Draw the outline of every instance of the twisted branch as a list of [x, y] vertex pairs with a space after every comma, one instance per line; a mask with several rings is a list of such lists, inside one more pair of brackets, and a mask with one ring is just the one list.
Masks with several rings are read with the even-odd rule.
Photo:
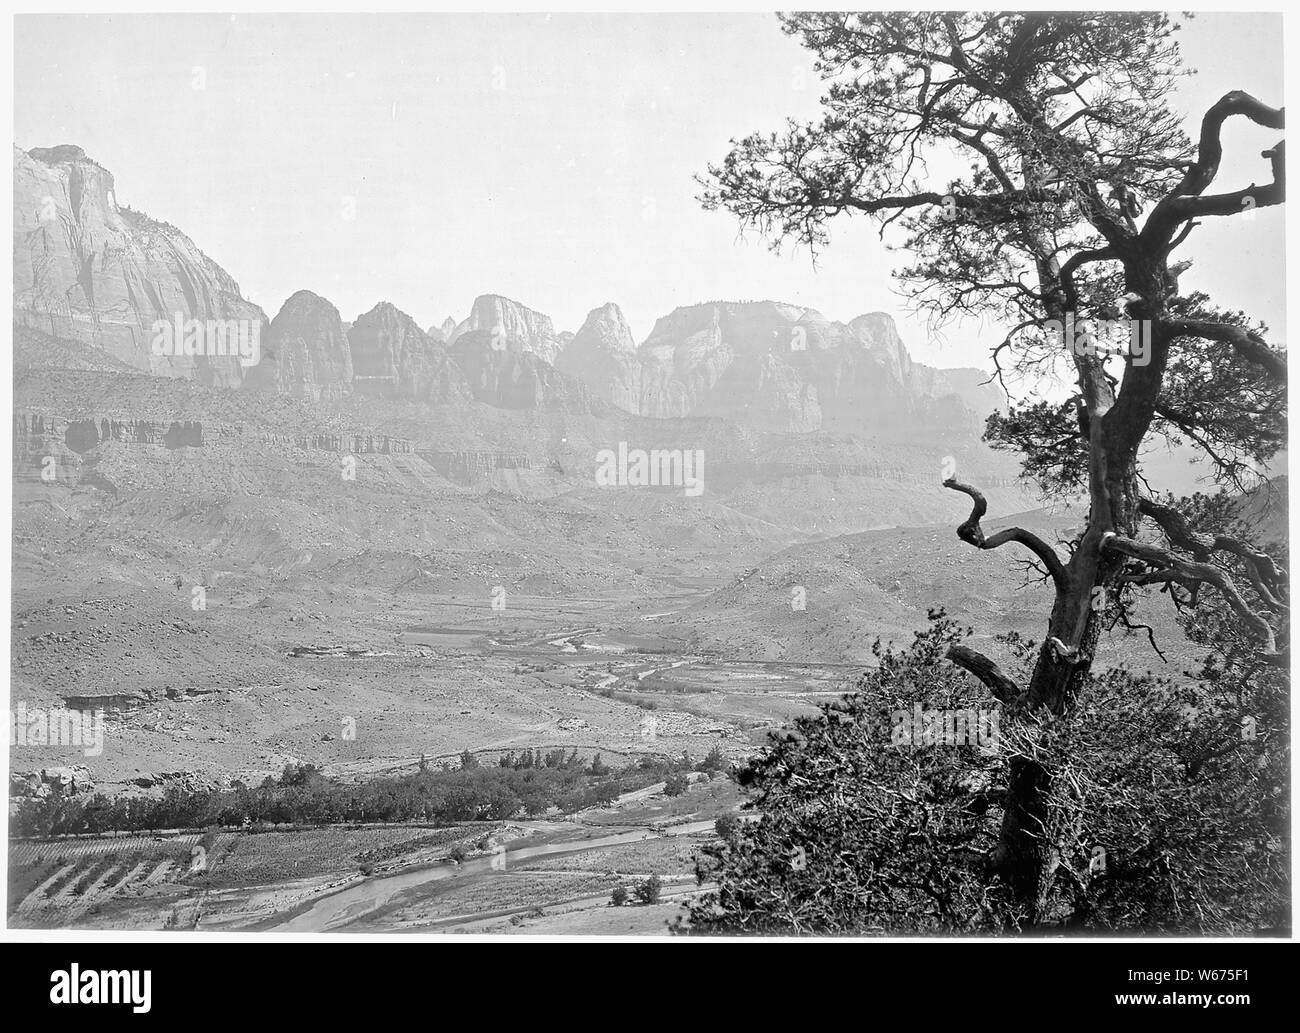
[[1263, 155], [1270, 158], [1274, 183], [1261, 187], [1252, 187], [1230, 194], [1201, 197], [1218, 175], [1223, 153], [1221, 137], [1222, 126], [1228, 118], [1239, 115], [1266, 128], [1283, 129], [1285, 122], [1284, 109], [1270, 107], [1249, 94], [1239, 90], [1227, 93], [1207, 111], [1203, 119], [1196, 160], [1187, 170], [1181, 182], [1157, 205], [1142, 230], [1141, 237], [1145, 245], [1167, 245], [1180, 225], [1185, 221], [1198, 215], [1231, 215], [1243, 212], [1242, 201], [1249, 196], [1256, 208], [1282, 203], [1285, 188], [1284, 151], [1280, 146]]
[[1171, 581], [1176, 580], [1186, 585], [1205, 583], [1211, 584], [1264, 644], [1263, 657], [1271, 663], [1284, 655], [1278, 652], [1273, 628], [1262, 616], [1250, 608], [1231, 578], [1226, 572], [1210, 563], [1189, 560], [1152, 545], [1135, 541], [1107, 531], [1102, 540], [1102, 549], [1137, 559], [1157, 569], [1162, 576], [1168, 574]]
[[1161, 325], [1174, 336], [1190, 336], [1229, 344], [1240, 357], [1260, 367], [1277, 383], [1283, 384], [1287, 383], [1287, 361], [1285, 355], [1273, 349], [1257, 334], [1243, 327], [1228, 323], [1203, 320], [1170, 318], [1161, 320]]
[[980, 525], [980, 521], [987, 511], [987, 501], [978, 489], [949, 478], [943, 482], [944, 487], [966, 494], [973, 500], [972, 514], [956, 529], [959, 539], [981, 550], [993, 550], [1008, 542], [1015, 542], [1031, 550], [1042, 563], [1051, 577], [1057, 592], [1064, 594], [1068, 589], [1069, 577], [1062, 562], [1054, 549], [1031, 531], [1020, 527], [1013, 527], [996, 532], [992, 537], [986, 537]]
[[1154, 520], [1162, 529], [1172, 545], [1190, 552], [1199, 561], [1208, 562], [1214, 552], [1229, 552], [1244, 561], [1247, 574], [1261, 599], [1270, 609], [1277, 611], [1286, 610], [1288, 605], [1283, 598], [1287, 585], [1286, 572], [1277, 566], [1272, 557], [1235, 537], [1219, 534], [1212, 535], [1195, 532], [1183, 514], [1177, 510], [1144, 498], [1139, 501], [1139, 511]]
[[1015, 702], [1022, 694], [1015, 682], [1003, 673], [996, 663], [980, 652], [964, 645], [952, 644], [946, 652], [946, 658], [975, 676], [988, 687], [994, 696], [1003, 703], [1009, 705]]

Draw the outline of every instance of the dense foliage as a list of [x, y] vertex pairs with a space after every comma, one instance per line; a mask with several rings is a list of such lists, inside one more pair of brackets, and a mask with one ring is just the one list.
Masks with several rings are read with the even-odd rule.
[[[1231, 670], [1210, 662], [1198, 678], [1176, 682], [1116, 669], [1093, 674], [1079, 706], [1066, 715], [1003, 723], [996, 746], [893, 745], [890, 718], [895, 711], [997, 707], [985, 687], [943, 659], [947, 648], [970, 633], [939, 613], [906, 650], [876, 646], [879, 666], [861, 678], [856, 691], [793, 724], [738, 773], [758, 821], [718, 823], [721, 842], [698, 857], [697, 876], [714, 887], [692, 902], [688, 928], [697, 933], [946, 933], [1021, 930], [1027, 916], [994, 872], [1009, 756], [1032, 754], [1050, 775], [1049, 839], [1056, 876], [1038, 923], [1064, 930], [1149, 930], [1234, 934], [1288, 923], [1289, 718], [1285, 676], [1270, 666]], [[1008, 635], [1003, 644], [1024, 663], [1033, 657], [1033, 644]]]
[[610, 803], [619, 795], [665, 779], [694, 766], [689, 757], [668, 760], [648, 757], [615, 773], [596, 756], [585, 769], [572, 752], [567, 758], [561, 749], [545, 757], [528, 751], [495, 767], [481, 766], [471, 754], [462, 758], [460, 769], [426, 767], [413, 775], [373, 779], [355, 785], [328, 778], [312, 765], [287, 765], [280, 777], [253, 788], [238, 785], [230, 790], [194, 791], [171, 787], [161, 797], [86, 795], [68, 796], [56, 791], [45, 797], [11, 800], [10, 835], [34, 836], [272, 823], [304, 824], [422, 821], [436, 824], [542, 815], [553, 806], [566, 813]]

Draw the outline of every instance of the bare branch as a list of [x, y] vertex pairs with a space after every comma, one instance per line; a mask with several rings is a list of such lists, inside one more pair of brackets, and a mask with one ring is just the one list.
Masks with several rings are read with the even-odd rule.
[[1202, 198], [1201, 196], [1217, 177], [1223, 153], [1221, 135], [1222, 126], [1228, 118], [1240, 115], [1259, 125], [1280, 130], [1285, 125], [1284, 109], [1271, 108], [1244, 91], [1230, 91], [1214, 104], [1203, 117], [1197, 160], [1188, 168], [1181, 181], [1156, 207], [1143, 228], [1141, 236], [1146, 244], [1166, 245], [1182, 222], [1201, 214], [1225, 215], [1243, 212], [1243, 199], [1250, 196], [1254, 208], [1280, 203], [1284, 197], [1283, 150], [1277, 148], [1264, 154], [1272, 160], [1274, 183], [1264, 187], [1252, 187], [1235, 193]]
[[1200, 561], [1208, 561], [1214, 552], [1229, 552], [1244, 561], [1247, 574], [1261, 599], [1271, 610], [1284, 611], [1288, 605], [1283, 600], [1287, 584], [1286, 572], [1280, 568], [1267, 553], [1253, 548], [1246, 542], [1233, 536], [1201, 534], [1194, 532], [1184, 515], [1179, 511], [1144, 498], [1139, 501], [1139, 511], [1159, 524], [1172, 545], [1189, 551]]
[[1160, 648], [1155, 637], [1154, 630], [1150, 625], [1143, 623], [1135, 623], [1131, 620], [1127, 606], [1123, 599], [1116, 598], [1116, 616], [1111, 625], [1112, 630], [1117, 623], [1122, 623], [1127, 630], [1133, 631], [1146, 630], [1150, 645], [1163, 662], [1168, 662], [1168, 658]]
[[968, 495], [974, 501], [971, 515], [957, 528], [957, 534], [960, 539], [981, 550], [993, 550], [1008, 542], [1016, 542], [1031, 550], [1044, 565], [1051, 577], [1058, 594], [1068, 590], [1069, 579], [1065, 567], [1053, 548], [1036, 535], [1024, 528], [1014, 527], [999, 531], [986, 539], [979, 522], [987, 511], [987, 501], [978, 489], [949, 478], [943, 482], [945, 487]]
[[947, 659], [975, 676], [988, 687], [995, 697], [1005, 704], [1009, 705], [1015, 702], [1021, 694], [1017, 685], [989, 658], [976, 650], [960, 644], [951, 644], [945, 654]]
[[1228, 574], [1212, 564], [1185, 559], [1159, 547], [1125, 538], [1112, 532], [1105, 532], [1101, 548], [1140, 560], [1163, 571], [1176, 572], [1178, 580], [1187, 583], [1203, 582], [1213, 585], [1238, 615], [1264, 643], [1263, 657], [1272, 657], [1278, 654], [1274, 632], [1267, 620], [1251, 609]]
[[1171, 543], [1177, 547], [1190, 551], [1198, 560], [1204, 561], [1208, 559], [1214, 543], [1213, 536], [1198, 533], [1194, 531], [1184, 515], [1180, 511], [1157, 503], [1150, 499], [1142, 498], [1139, 502], [1139, 511], [1159, 524]]
[[1283, 354], [1271, 348], [1259, 335], [1248, 329], [1234, 324], [1211, 321], [1174, 318], [1161, 320], [1162, 325], [1176, 336], [1191, 336], [1230, 344], [1241, 357], [1261, 367], [1276, 381], [1285, 384], [1287, 379], [1287, 361]]
[[1255, 123], [1269, 128], [1282, 129], [1285, 125], [1284, 109], [1271, 107], [1244, 91], [1236, 90], [1226, 94], [1208, 110], [1203, 118], [1197, 160], [1187, 172], [1177, 191], [1178, 194], [1199, 195], [1212, 183], [1218, 172], [1223, 153], [1220, 134], [1223, 123], [1232, 116], [1241, 115]]

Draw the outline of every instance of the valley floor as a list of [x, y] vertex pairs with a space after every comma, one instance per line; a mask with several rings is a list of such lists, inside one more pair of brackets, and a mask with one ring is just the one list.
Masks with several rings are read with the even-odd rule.
[[[302, 571], [204, 572], [201, 606], [191, 584], [164, 576], [170, 559], [151, 543], [146, 565], [117, 538], [76, 531], [61, 555], [27, 541], [17, 550], [12, 662], [13, 698], [28, 708], [104, 709], [103, 748], [17, 742], [11, 746], [11, 773], [40, 783], [53, 771], [73, 772], [79, 791], [115, 795], [260, 784], [292, 764], [310, 764], [343, 783], [416, 772], [421, 763], [456, 763], [466, 750], [490, 766], [508, 752], [561, 749], [619, 767], [646, 755], [700, 759], [716, 748], [730, 762], [749, 757], [770, 732], [848, 690], [871, 664], [874, 637], [905, 641], [932, 605], [1031, 634], [1045, 609], [1015, 568], [956, 542], [949, 525], [871, 531], [788, 546], [749, 544], [747, 554], [646, 547], [628, 578], [607, 577], [602, 587], [533, 588], [502, 561], [458, 573], [481, 582], [481, 592], [440, 588], [437, 552], [408, 574], [386, 552], [357, 554], [353, 576], [335, 566]], [[414, 825], [222, 831], [203, 847], [197, 833], [12, 842], [7, 914], [10, 926], [148, 929], [642, 934], [662, 932], [696, 887], [692, 856], [713, 837], [713, 819], [740, 807], [739, 791], [730, 780], [697, 778], [687, 793], [669, 799], [659, 786], [628, 793], [608, 810], [534, 820], [438, 829]], [[664, 881], [661, 904], [609, 906], [615, 884], [633, 886], [653, 873]], [[48, 541], [51, 516], [36, 488], [28, 514]], [[1036, 514], [1044, 531], [1066, 531], [1076, 514]], [[488, 835], [508, 841], [504, 859], [481, 846]], [[458, 845], [470, 854], [459, 865], [448, 858]]]
[[[118, 694], [99, 756], [66, 749], [57, 761], [86, 771], [100, 793], [154, 792], [168, 784], [254, 785], [289, 763], [311, 763], [340, 780], [416, 772], [421, 760], [454, 762], [467, 749], [490, 763], [509, 750], [564, 747], [618, 766], [643, 754], [702, 757], [716, 746], [732, 761], [744, 758], [770, 729], [850, 686], [859, 665], [768, 661], [687, 652], [688, 644], [659, 632], [660, 621], [717, 586], [701, 578], [654, 600], [511, 597], [502, 611], [483, 601], [428, 598], [426, 604], [366, 614], [241, 606], [242, 599], [185, 618], [214, 664], [206, 682], [187, 687], [174, 668]], [[190, 871], [198, 834], [128, 835], [13, 842], [10, 852], [9, 923], [16, 927], [239, 929], [290, 931], [663, 932], [684, 896], [696, 891], [692, 854], [712, 837], [713, 818], [739, 807], [738, 789], [726, 778], [699, 776], [685, 795], [666, 798], [662, 783], [622, 796], [612, 807], [563, 818], [437, 829], [406, 825], [218, 833], [201, 871]], [[31, 607], [22, 616], [17, 669], [29, 671], [44, 658], [37, 647], [112, 623], [110, 643], [122, 638], [124, 619], [111, 603], [75, 600]], [[663, 879], [663, 903], [614, 908], [608, 903], [614, 884], [632, 885], [654, 873]], [[13, 748], [14, 771], [50, 767], [51, 746]], [[503, 860], [476, 849], [486, 834], [509, 842]], [[447, 859], [458, 843], [472, 852], [461, 865]], [[137, 612], [130, 620], [144, 626], [162, 618]]]
[[[562, 818], [488, 824], [476, 823], [435, 830], [413, 825], [217, 833], [200, 871], [193, 863], [198, 835], [112, 836], [10, 843], [10, 927], [305, 932], [421, 932], [663, 934], [685, 898], [698, 891], [692, 856], [713, 834], [714, 818], [737, 809], [739, 794], [727, 778], [699, 776], [684, 795], [665, 798], [662, 783], [622, 797], [611, 806]], [[612, 906], [610, 894], [619, 883], [631, 890], [654, 873], [663, 885], [659, 903]], [[378, 864], [362, 864], [378, 846], [389, 857]], [[470, 851], [459, 863], [448, 856], [457, 844]]]

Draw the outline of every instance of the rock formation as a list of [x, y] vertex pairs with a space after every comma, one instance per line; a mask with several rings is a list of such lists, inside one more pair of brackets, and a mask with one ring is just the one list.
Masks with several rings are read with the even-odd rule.
[[550, 318], [510, 299], [495, 295], [484, 295], [476, 298], [468, 318], [459, 324], [449, 341], [454, 342], [463, 334], [473, 331], [483, 331], [492, 336], [496, 349], [532, 353], [553, 366], [561, 347]]
[[14, 152], [14, 321], [60, 338], [93, 345], [133, 367], [159, 375], [191, 378], [216, 386], [238, 386], [245, 372], [237, 356], [155, 355], [152, 347], [155, 321], [171, 324], [176, 320], [246, 320], [260, 328], [266, 317], [259, 307], [243, 299], [237, 283], [177, 228], [116, 204], [114, 177], [74, 145]]
[[269, 326], [262, 343], [261, 363], [249, 370], [243, 385], [245, 389], [261, 390], [315, 401], [339, 399], [351, 393], [353, 374], [351, 351], [348, 338], [338, 311], [331, 303], [309, 291], [301, 290], [288, 299]]
[[680, 308], [660, 319], [638, 352], [641, 363], [640, 414], [659, 417], [708, 416], [728, 418], [762, 430], [778, 432], [832, 431], [842, 433], [905, 435], [920, 423], [932, 429], [975, 430], [1004, 399], [996, 389], [974, 383], [974, 370], [934, 370], [911, 361], [891, 318], [883, 312], [860, 316], [847, 325], [829, 320], [816, 311], [773, 302], [711, 303]]
[[354, 394], [366, 397], [399, 398], [425, 402], [442, 403], [470, 398], [462, 372], [449, 359], [445, 349], [428, 338], [410, 317], [388, 302], [382, 302], [370, 311], [358, 317], [348, 333], [351, 355]]
[[622, 312], [616, 304], [607, 303], [589, 313], [582, 327], [565, 346], [556, 363], [559, 370], [583, 381], [594, 394], [634, 414], [640, 411], [641, 366], [634, 340]]
[[450, 343], [456, 332], [457, 324], [453, 318], [448, 315], [441, 324], [431, 325], [425, 333], [435, 342], [446, 345]]
[[[476, 399], [493, 407], [601, 414], [609, 404], [636, 415], [659, 418], [722, 418], [752, 430], [782, 433], [822, 432], [902, 439], [923, 432], [971, 437], [1003, 399], [977, 370], [936, 370], [912, 361], [891, 317], [878, 311], [839, 324], [810, 309], [776, 302], [712, 302], [680, 308], [661, 318], [638, 349], [619, 307], [610, 302], [592, 311], [576, 334], [557, 333], [550, 318], [500, 295], [482, 295], [459, 326], [449, 319], [425, 332], [391, 304], [380, 304], [348, 326], [329, 302], [305, 290], [292, 296], [268, 325], [260, 309], [243, 299], [235, 282], [176, 228], [116, 204], [113, 176], [74, 145], [15, 152], [15, 319], [26, 336], [16, 354], [18, 368], [95, 369], [119, 364], [153, 374], [190, 378], [209, 386], [246, 388], [313, 402], [339, 401], [351, 395], [441, 404]], [[244, 366], [236, 356], [156, 353], [154, 324], [191, 321], [241, 320], [258, 327], [261, 363]]]
[[497, 408], [554, 410], [574, 414], [601, 414], [609, 408], [594, 398], [582, 381], [560, 372], [533, 352], [509, 348], [501, 337], [483, 329], [458, 333], [450, 354], [464, 375], [475, 398]]

